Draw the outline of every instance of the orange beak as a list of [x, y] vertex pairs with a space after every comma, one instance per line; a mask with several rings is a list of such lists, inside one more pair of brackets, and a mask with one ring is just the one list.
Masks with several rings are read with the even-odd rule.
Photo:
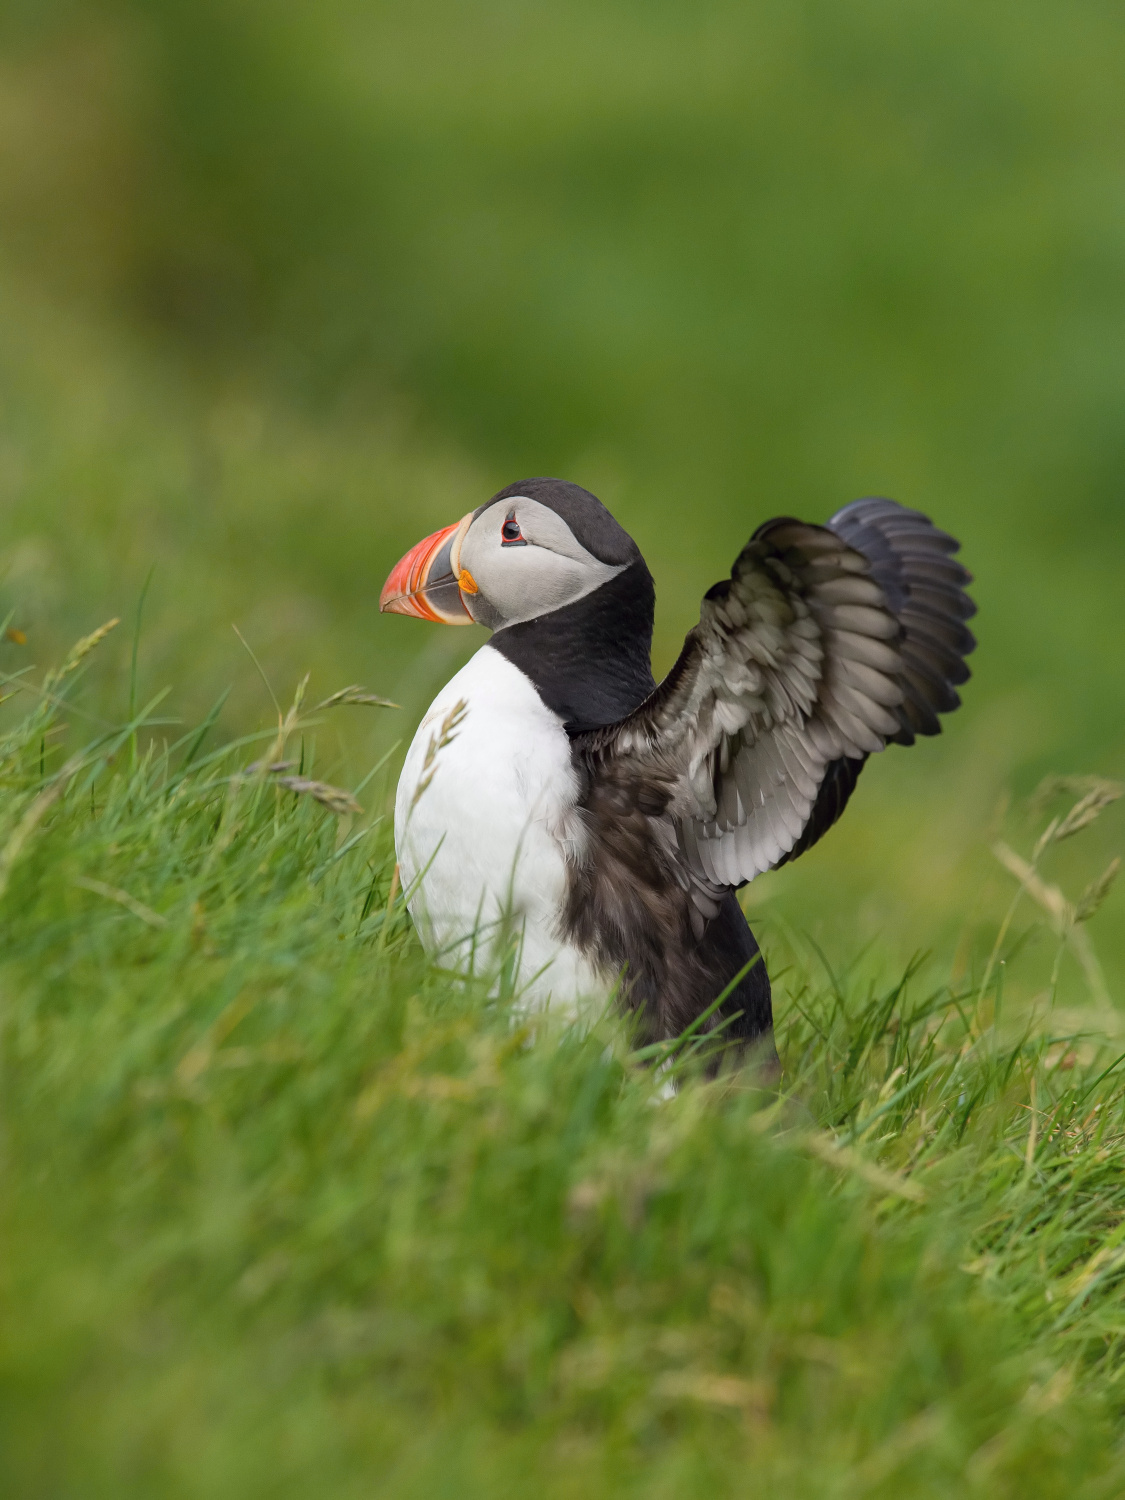
[[469, 592], [477, 591], [471, 577], [458, 567], [461, 540], [473, 518], [471, 513], [461, 520], [434, 533], [411, 548], [393, 568], [381, 592], [379, 610], [455, 625], [466, 625], [474, 622], [463, 601], [462, 586]]

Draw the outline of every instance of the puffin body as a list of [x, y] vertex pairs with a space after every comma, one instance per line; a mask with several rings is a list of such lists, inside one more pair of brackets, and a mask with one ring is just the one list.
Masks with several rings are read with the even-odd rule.
[[515, 992], [528, 1004], [572, 1004], [605, 991], [605, 979], [587, 955], [564, 939], [558, 918], [566, 903], [568, 871], [584, 849], [577, 777], [563, 721], [545, 705], [529, 678], [491, 646], [484, 645], [438, 695], [424, 717], [407, 755], [396, 794], [395, 839], [403, 887], [408, 892], [411, 914], [426, 949], [458, 968], [489, 969], [506, 957], [515, 964], [510, 977]]
[[758, 874], [803, 854], [838, 819], [869, 754], [940, 730], [939, 714], [955, 707], [974, 641], [964, 622], [973, 614], [955, 541], [919, 514], [886, 500], [857, 500], [821, 528], [782, 517], [756, 530], [725, 581], [710, 589], [673, 671], [657, 686], [649, 668], [655, 587], [635, 543], [592, 494], [563, 480], [533, 479], [512, 484], [474, 512], [418, 544], [395, 566], [382, 593], [382, 609], [451, 624], [481, 623], [494, 633], [429, 708], [407, 755], [396, 798], [395, 847], [412, 915], [426, 949], [463, 971], [505, 969], [524, 1003], [567, 1007], [616, 992], [646, 1041], [670, 1039], [695, 1023], [735, 1050], [770, 1041], [770, 980], [734, 892]]

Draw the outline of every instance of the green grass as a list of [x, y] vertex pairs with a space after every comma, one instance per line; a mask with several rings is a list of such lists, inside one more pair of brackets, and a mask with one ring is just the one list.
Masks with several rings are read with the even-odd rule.
[[[405, 547], [523, 473], [560, 473], [594, 487], [639, 541], [658, 582], [656, 666], [667, 668], [710, 587], [760, 520], [789, 511], [816, 521], [861, 493], [885, 493], [922, 508], [963, 538], [982, 613], [973, 682], [943, 738], [871, 769], [842, 828], [809, 860], [755, 885], [755, 910], [807, 926], [839, 962], [873, 939], [897, 969], [923, 948], [952, 964], [967, 920], [998, 918], [1007, 895], [980, 834], [1009, 790], [1024, 796], [1050, 771], [1122, 775], [1125, 662], [1118, 645], [1125, 322], [1119, 180], [1125, 21], [1099, 0], [980, 5], [864, 0], [848, 6], [728, 0], [713, 4], [504, 0], [482, 12], [453, 0], [295, 0], [279, 8], [246, 0], [15, 0], [0, 18], [0, 606], [15, 609], [30, 646], [4, 650], [6, 666], [52, 660], [109, 613], [131, 620], [150, 568], [141, 683], [174, 688], [167, 710], [192, 723], [230, 686], [225, 731], [253, 728], [271, 705], [229, 624], [236, 622], [276, 682], [313, 670], [314, 692], [366, 681], [405, 705], [405, 724], [331, 730], [321, 752], [358, 776], [419, 714], [476, 640], [377, 615], [378, 587]], [[1125, 983], [1125, 887], [1096, 924], [1111, 988]], [[1120, 841], [1115, 821], [1094, 833], [1104, 863]], [[113, 672], [127, 676], [130, 641], [109, 644]]]
[[[1125, 657], [1120, 648], [1125, 219], [1119, 213], [1125, 19], [1099, 0], [1010, 3], [598, 0], [394, 3], [390, 0], [15, 0], [0, 12], [0, 615], [27, 639], [0, 639], [0, 1439], [5, 1490], [22, 1495], [944, 1495], [1111, 1495], [1124, 1492], [1122, 1366], [1125, 884], [1073, 921], [1121, 845], [1121, 806], [1044, 850], [1024, 895], [1012, 870], [1084, 789], [1029, 803], [1048, 774], [1122, 776]], [[776, 982], [786, 1103], [693, 1075], [665, 1102], [616, 1021], [524, 1031], [509, 1004], [429, 970], [390, 886], [389, 795], [403, 738], [480, 636], [377, 615], [379, 585], [404, 547], [524, 472], [556, 472], [592, 485], [639, 541], [658, 581], [657, 669], [668, 666], [707, 589], [761, 519], [786, 511], [821, 520], [856, 494], [883, 492], [924, 509], [963, 538], [981, 612], [973, 680], [942, 738], [873, 762], [841, 824], [813, 853], [744, 893]], [[286, 758], [359, 797], [365, 813], [340, 816], [246, 768], [272, 753], [275, 709], [312, 672]], [[44, 669], [113, 615], [121, 625], [43, 699]], [[346, 682], [395, 698], [403, 712], [311, 708]]]
[[[3, 1154], [0, 1405], [7, 1488], [22, 1495], [482, 1494], [1118, 1495], [1125, 1480], [1117, 1414], [1125, 1368], [1125, 1128], [1116, 1013], [1090, 1005], [1080, 1017], [1002, 1003], [1033, 928], [1001, 940], [980, 984], [935, 984], [912, 972], [883, 989], [862, 961], [846, 976], [796, 949], [778, 978], [778, 1038], [786, 1075], [780, 1100], [737, 1073], [704, 1083], [689, 1044], [679, 1053], [680, 1093], [668, 1100], [612, 1015], [573, 1024], [528, 1019], [506, 998], [427, 967], [397, 892], [386, 820], [329, 812], [311, 760], [324, 717], [294, 706], [271, 732], [211, 749], [197, 730], [161, 748], [158, 725], [129, 722], [88, 739], [65, 727], [81, 711], [89, 641], [35, 687], [26, 679], [0, 748], [4, 795], [0, 832]], [[260, 766], [291, 759], [315, 790], [297, 795]]]

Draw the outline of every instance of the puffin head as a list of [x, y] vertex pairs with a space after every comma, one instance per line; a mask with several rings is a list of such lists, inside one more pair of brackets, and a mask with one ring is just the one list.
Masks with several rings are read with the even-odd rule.
[[511, 484], [482, 506], [418, 543], [394, 566], [381, 593], [379, 609], [451, 624], [479, 623], [496, 632], [553, 613], [590, 595], [642, 558], [635, 543], [594, 495], [574, 483], [551, 478], [533, 478]]

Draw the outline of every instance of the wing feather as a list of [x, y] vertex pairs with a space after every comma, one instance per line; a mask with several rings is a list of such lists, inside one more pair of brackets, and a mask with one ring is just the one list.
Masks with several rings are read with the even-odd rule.
[[962, 590], [971, 577], [953, 555], [959, 545], [920, 514], [883, 500], [864, 500], [846, 508], [824, 528], [783, 517], [758, 529], [733, 566], [730, 578], [710, 589], [672, 672], [638, 709], [620, 723], [575, 736], [591, 777], [611, 776], [675, 824], [677, 847], [692, 880], [703, 882], [707, 892], [737, 885], [809, 848], [841, 814], [868, 754], [940, 729], [939, 716], [959, 703], [956, 687], [969, 676], [963, 658], [976, 644], [965, 623], [975, 608]]

